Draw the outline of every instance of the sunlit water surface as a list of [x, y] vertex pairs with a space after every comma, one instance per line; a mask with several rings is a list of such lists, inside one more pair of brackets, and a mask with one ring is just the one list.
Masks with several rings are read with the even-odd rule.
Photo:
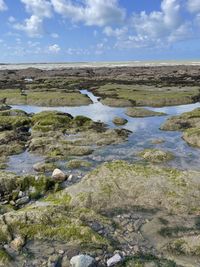
[[[81, 94], [87, 94], [94, 103], [87, 106], [71, 107], [42, 107], [25, 105], [11, 106], [15, 109], [20, 109], [30, 113], [37, 113], [46, 110], [56, 110], [69, 113], [74, 116], [81, 115], [89, 117], [95, 121], [101, 121], [105, 123], [110, 127], [117, 127], [111, 122], [116, 115], [127, 119], [128, 123], [123, 127], [133, 132], [127, 141], [118, 145], [112, 145], [98, 149], [93, 154], [83, 158], [92, 162], [94, 166], [102, 162], [119, 159], [123, 159], [132, 162], [137, 162], [142, 160], [138, 156], [138, 152], [146, 148], [157, 148], [170, 151], [175, 155], [175, 159], [165, 164], [167, 166], [183, 169], [189, 169], [200, 170], [200, 149], [189, 146], [181, 137], [183, 133], [179, 132], [162, 131], [158, 128], [165, 122], [168, 117], [192, 110], [200, 106], [200, 103], [184, 105], [159, 108], [146, 107], [152, 110], [166, 113], [166, 116], [161, 116], [142, 118], [131, 118], [125, 114], [125, 108], [119, 108], [109, 107], [104, 105], [98, 101], [98, 98], [86, 90], [82, 90]], [[18, 173], [26, 173], [33, 172], [33, 164], [42, 161], [43, 157], [31, 154], [26, 151], [22, 154], [11, 156], [7, 169]], [[157, 139], [163, 139], [165, 142], [158, 144], [154, 144], [151, 142]], [[66, 162], [60, 162], [61, 168], [65, 169]]]

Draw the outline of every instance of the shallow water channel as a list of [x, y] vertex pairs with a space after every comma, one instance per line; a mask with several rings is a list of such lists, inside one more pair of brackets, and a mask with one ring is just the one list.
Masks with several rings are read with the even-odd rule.
[[[128, 141], [118, 145], [112, 145], [98, 149], [92, 155], [81, 157], [92, 162], [94, 167], [102, 162], [118, 159], [123, 159], [132, 162], [141, 162], [142, 160], [138, 156], [138, 152], [147, 148], [157, 148], [170, 151], [175, 155], [175, 159], [165, 164], [167, 166], [183, 169], [190, 169], [199, 170], [200, 162], [200, 149], [189, 146], [181, 137], [183, 133], [179, 132], [163, 131], [159, 130], [160, 126], [164, 123], [167, 118], [174, 115], [178, 115], [184, 112], [190, 111], [200, 106], [200, 103], [176, 106], [157, 108], [145, 107], [155, 111], [164, 112], [168, 115], [164, 116], [160, 116], [143, 118], [131, 118], [125, 114], [125, 108], [117, 108], [104, 105], [90, 92], [86, 90], [81, 90], [81, 93], [89, 96], [93, 102], [93, 103], [87, 106], [73, 107], [43, 107], [24, 105], [11, 106], [13, 107], [11, 108], [24, 110], [28, 113], [35, 113], [47, 110], [56, 110], [69, 113], [73, 116], [82, 115], [89, 117], [95, 121], [101, 121], [105, 123], [110, 127], [117, 127], [111, 122], [116, 115], [127, 119], [128, 123], [123, 127], [133, 132], [129, 137]], [[32, 167], [34, 163], [42, 161], [44, 157], [37, 156], [26, 151], [18, 155], [11, 156], [8, 165], [8, 170], [13, 171], [19, 174], [24, 173], [29, 173], [34, 172]], [[151, 142], [157, 139], [163, 139], [165, 142], [158, 144], [154, 144]], [[76, 170], [77, 173], [84, 174], [85, 170]], [[61, 168], [64, 167], [64, 162], [60, 162]]]

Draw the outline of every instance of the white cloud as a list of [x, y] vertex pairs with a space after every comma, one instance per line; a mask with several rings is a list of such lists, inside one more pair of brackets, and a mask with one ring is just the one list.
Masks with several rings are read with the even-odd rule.
[[[8, 20], [15, 29], [26, 32], [31, 37], [38, 37], [45, 33], [43, 26], [44, 20], [52, 18], [55, 12], [68, 22], [68, 20], [78, 27], [78, 23], [88, 26], [98, 26], [92, 31], [94, 37], [98, 38], [99, 45], [93, 48], [100, 52], [111, 49], [106, 45], [102, 45], [104, 42], [102, 36], [102, 32], [107, 39], [112, 38], [111, 43], [115, 42], [114, 47], [119, 48], [163, 47], [179, 41], [194, 37], [200, 25], [200, 0], [164, 0], [160, 1], [160, 9], [149, 12], [143, 11], [139, 13], [134, 13], [127, 16], [125, 9], [119, 5], [119, 0], [20, 0], [24, 5], [25, 9], [30, 16], [22, 22], [17, 22], [14, 17], [10, 17]], [[67, 54], [87, 54], [89, 49], [72, 49], [67, 50]], [[61, 50], [58, 44], [48, 46], [47, 53], [57, 53]], [[58, 34], [54, 32], [47, 34], [53, 38], [59, 38]], [[4, 0], [0, 0], [0, 6], [3, 1]], [[103, 30], [98, 28], [97, 27], [103, 27]]]
[[49, 1], [45, 0], [21, 0], [21, 1], [25, 6], [27, 12], [35, 15], [41, 18], [46, 17], [51, 17], [52, 13], [51, 3]]
[[188, 0], [187, 4], [188, 10], [192, 13], [196, 13], [200, 12], [200, 0]]
[[177, 27], [181, 24], [181, 7], [180, 0], [163, 0], [161, 4], [161, 8], [163, 17], [163, 22], [166, 28], [171, 29], [173, 29]]
[[25, 6], [26, 11], [32, 15], [28, 18], [22, 23], [17, 23], [13, 24], [13, 27], [18, 30], [24, 31], [25, 32], [31, 37], [39, 37], [44, 32], [43, 29], [43, 22], [44, 18], [50, 18], [52, 15], [52, 9], [51, 4], [49, 1], [45, 0], [21, 0], [21, 1]]
[[43, 32], [43, 19], [35, 15], [32, 15], [30, 18], [26, 19], [25, 19], [24, 23], [17, 23], [13, 25], [14, 28], [18, 30], [24, 31], [25, 32], [31, 37], [39, 37]]
[[5, 0], [0, 0], [0, 11], [4, 11], [7, 10], [7, 7], [4, 1]]
[[74, 22], [82, 22], [86, 25], [90, 26], [94, 25], [99, 26], [109, 25], [109, 24], [122, 22], [125, 16], [125, 12], [124, 9], [120, 8], [118, 5], [118, 1], [116, 0], [83, 0], [79, 2], [81, 4], [74, 4], [73, 1], [67, 0], [51, 0], [52, 3], [55, 11], [65, 17], [70, 19]]
[[91, 52], [87, 49], [79, 48], [67, 48], [66, 50], [66, 54], [71, 55], [79, 56], [82, 55], [89, 55], [90, 53]]
[[149, 14], [146, 14], [146, 12], [142, 12], [138, 15], [134, 14], [132, 19], [133, 27], [138, 35], [139, 34], [150, 36], [148, 37], [150, 38], [162, 38], [169, 35], [175, 30], [179, 27], [180, 27], [182, 22], [181, 17], [180, 7], [179, 0], [163, 0], [161, 4], [161, 11], [154, 11]]
[[51, 53], [55, 54], [59, 53], [61, 49], [59, 45], [57, 44], [53, 44], [55, 45], [51, 45], [48, 47], [48, 51]]
[[122, 26], [121, 28], [113, 28], [109, 26], [105, 27], [104, 32], [107, 36], [111, 36], [116, 38], [116, 42], [115, 47], [122, 48], [130, 48], [153, 47], [161, 47], [170, 45], [172, 43], [192, 37], [192, 24], [190, 21], [186, 21], [183, 15], [184, 6], [181, 0], [164, 0], [161, 2], [160, 11], [153, 11], [148, 14], [144, 10], [140, 13], [134, 13], [129, 21], [126, 26]]
[[128, 32], [128, 28], [126, 27], [119, 28], [113, 29], [112, 27], [108, 26], [106, 27], [105, 28], [103, 32], [109, 37], [114, 37], [119, 38], [121, 37]]

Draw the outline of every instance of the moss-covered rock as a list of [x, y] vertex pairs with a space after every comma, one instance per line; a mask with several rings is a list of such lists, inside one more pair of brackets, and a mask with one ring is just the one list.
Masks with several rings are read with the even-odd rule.
[[63, 92], [55, 87], [50, 90], [48, 88], [46, 84], [45, 83], [42, 89], [44, 89], [39, 91], [40, 86], [39, 84], [33, 89], [38, 89], [36, 90], [28, 90], [34, 88], [30, 88], [31, 86], [27, 86], [26, 91], [22, 93], [23, 92], [19, 89], [9, 89], [1, 90], [0, 93], [0, 98], [2, 97], [6, 98], [6, 103], [10, 105], [23, 105], [28, 104], [26, 105], [47, 106], [75, 106], [88, 105], [92, 103], [92, 102], [89, 97], [80, 93], [79, 91], [67, 91]]
[[167, 120], [161, 127], [161, 130], [172, 131], [183, 131], [183, 139], [189, 144], [195, 146], [200, 147], [200, 129], [200, 108], [195, 109], [195, 110], [181, 114], [182, 115], [172, 117]]
[[149, 117], [158, 116], [162, 116], [166, 115], [166, 114], [162, 112], [158, 112], [144, 108], [140, 108], [132, 107], [127, 109], [126, 114], [131, 117]]
[[37, 163], [33, 165], [33, 169], [37, 172], [44, 173], [53, 171], [56, 167], [57, 167], [55, 163], [49, 162], [40, 162], [38, 163]]
[[0, 192], [2, 199], [4, 198], [8, 200], [15, 200], [19, 197], [19, 193], [20, 191], [25, 192], [33, 199], [38, 198], [44, 195], [47, 191], [52, 190], [54, 190], [55, 185], [56, 187], [56, 182], [51, 179], [51, 178], [44, 176], [37, 176], [39, 177], [31, 176], [19, 176], [13, 173], [4, 171], [0, 171]]
[[25, 127], [29, 127], [30, 123], [30, 119], [28, 117], [22, 116], [7, 116], [3, 114], [0, 113], [0, 131], [7, 130], [11, 130], [20, 128]]
[[106, 163], [89, 174], [78, 184], [74, 185], [66, 190], [67, 193], [71, 195], [74, 205], [86, 206], [96, 210], [107, 211], [115, 209], [130, 209], [131, 207], [138, 206], [141, 208], [150, 209], [167, 209], [168, 211], [183, 212], [194, 212], [198, 210], [199, 200], [198, 196], [199, 172], [184, 172], [173, 169], [161, 168], [153, 166], [146, 166], [129, 164], [123, 161], [116, 161], [114, 162]]
[[6, 250], [1, 248], [0, 251], [0, 266], [4, 267], [6, 266], [10, 267], [8, 266], [11, 266], [12, 258], [6, 251]]
[[73, 159], [75, 160], [71, 160], [67, 163], [67, 167], [71, 169], [74, 169], [82, 167], [87, 168], [91, 167], [91, 163], [87, 161], [83, 160], [79, 160]]
[[157, 149], [145, 149], [145, 150], [139, 153], [139, 157], [140, 156], [146, 160], [154, 163], [158, 163], [172, 160], [174, 157], [174, 155], [170, 152]]
[[[110, 241], [97, 233], [90, 227], [89, 222], [96, 221], [100, 222], [104, 225], [113, 225], [107, 218], [95, 213], [94, 211], [88, 209], [74, 208], [70, 207], [70, 203], [71, 199], [69, 195], [60, 193], [50, 195], [41, 202], [38, 202], [20, 210], [15, 211], [4, 214], [7, 228], [8, 228], [10, 233], [14, 236], [20, 236], [28, 241], [33, 240], [37, 240], [43, 242], [55, 241], [58, 242], [66, 242], [69, 244], [78, 246], [82, 250], [86, 249], [97, 250], [100, 248], [111, 247]], [[4, 225], [2, 218], [0, 218], [0, 227]], [[4, 242], [1, 239], [0, 243]]]
[[[140, 84], [134, 83], [133, 84], [125, 82], [106, 82], [97, 86], [94, 90], [96, 95], [102, 97], [101, 103], [111, 106], [116, 106], [120, 107], [123, 106], [127, 107], [134, 106], [155, 106], [153, 107], [169, 106], [185, 104], [193, 103], [199, 101], [199, 86], [169, 86], [165, 84], [161, 86], [150, 85], [144, 85], [146, 78]], [[160, 82], [161, 80], [164, 78], [160, 78]], [[155, 80], [155, 77], [152, 78]], [[143, 69], [141, 72], [143, 73]]]
[[25, 146], [29, 136], [30, 119], [27, 113], [23, 111], [19, 110], [3, 110], [5, 111], [0, 111], [0, 149], [1, 159], [0, 161], [1, 165], [1, 169], [2, 169], [6, 167], [6, 162], [8, 158], [8, 156], [15, 154], [21, 153], [25, 150]]
[[199, 128], [195, 127], [196, 128], [190, 128], [184, 131], [183, 135], [183, 139], [189, 144], [193, 146], [200, 147], [200, 126]]
[[167, 247], [167, 250], [173, 254], [179, 255], [198, 256], [199, 258], [200, 254], [200, 235], [194, 235], [192, 236], [187, 236], [179, 238], [177, 238], [174, 240], [169, 242], [166, 247]]
[[[70, 115], [66, 113], [48, 111], [37, 114], [33, 116], [32, 121], [33, 126], [32, 129], [30, 142], [28, 147], [30, 151], [39, 153], [44, 155], [50, 158], [60, 158], [65, 159], [71, 156], [80, 156], [87, 155], [91, 154], [94, 150], [95, 146], [98, 147], [106, 145], [119, 143], [124, 141], [129, 136], [130, 131], [122, 129], [107, 129], [105, 124], [97, 122], [94, 122], [89, 118], [82, 116], [78, 116], [74, 118]], [[71, 134], [73, 134], [73, 138], [68, 138]]]
[[56, 111], [44, 111], [39, 113], [38, 113], [33, 116], [32, 119], [33, 126], [33, 130], [45, 132], [52, 131], [56, 131], [63, 130], [63, 131], [68, 128], [73, 117], [69, 114]]
[[113, 123], [117, 125], [124, 125], [129, 121], [124, 118], [119, 117], [115, 117], [113, 120]]
[[5, 104], [0, 104], [0, 111], [3, 111], [11, 109], [11, 107]]

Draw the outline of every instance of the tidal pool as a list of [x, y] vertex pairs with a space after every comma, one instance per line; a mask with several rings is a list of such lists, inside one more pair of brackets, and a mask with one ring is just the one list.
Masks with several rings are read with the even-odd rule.
[[[46, 110], [56, 110], [69, 113], [73, 116], [82, 115], [89, 117], [95, 121], [101, 121], [105, 123], [110, 127], [116, 127], [112, 121], [115, 116], [119, 116], [127, 119], [128, 123], [122, 127], [134, 132], [129, 137], [128, 141], [118, 145], [112, 145], [98, 149], [93, 154], [83, 158], [92, 162], [94, 166], [102, 162], [118, 159], [123, 159], [132, 162], [137, 162], [142, 160], [138, 156], [138, 152], [147, 148], [157, 148], [169, 151], [175, 155], [175, 159], [169, 162], [165, 163], [165, 165], [181, 169], [190, 169], [199, 170], [200, 162], [200, 149], [189, 146], [181, 137], [183, 133], [179, 132], [163, 131], [159, 129], [168, 117], [180, 114], [184, 112], [190, 111], [200, 106], [200, 103], [176, 106], [157, 108], [145, 107], [152, 110], [166, 113], [166, 116], [160, 116], [141, 118], [131, 118], [125, 114], [125, 108], [108, 107], [99, 102], [97, 97], [87, 90], [81, 90], [81, 93], [89, 96], [93, 102], [93, 103], [87, 106], [73, 107], [43, 107], [24, 105], [15, 105], [11, 108], [24, 110], [29, 113], [37, 113]], [[39, 156], [32, 155], [27, 152], [22, 153], [22, 154], [11, 156], [8, 165], [8, 170], [9, 170], [19, 173], [26, 173], [33, 172], [32, 165], [44, 159]], [[154, 144], [151, 142], [157, 139], [163, 139], [164, 143]]]

